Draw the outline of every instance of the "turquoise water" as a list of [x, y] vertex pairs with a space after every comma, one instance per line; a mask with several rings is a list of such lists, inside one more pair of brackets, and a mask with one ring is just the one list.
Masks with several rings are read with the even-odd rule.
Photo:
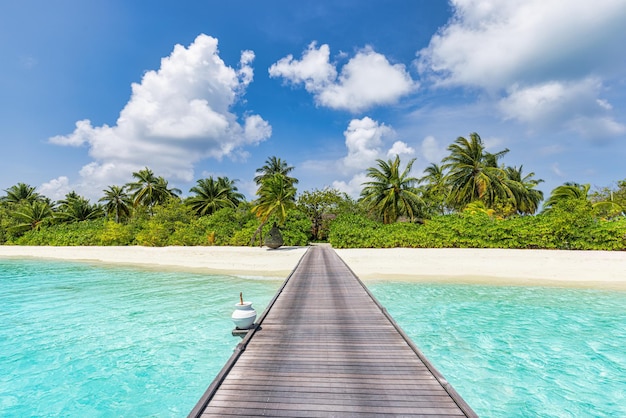
[[394, 283], [376, 282], [368, 285], [371, 291], [430, 360], [481, 417], [626, 417], [626, 292], [571, 289], [479, 286], [475, 285], [422, 285], [398, 282]]
[[283, 281], [279, 280], [247, 279], [174, 272], [159, 272], [115, 267], [101, 268], [75, 263], [5, 260], [0, 259], [0, 417], [46, 416], [101, 417], [186, 416], [230, 356], [239, 339], [230, 334], [233, 327], [230, 316], [242, 290], [260, 314]]
[[[160, 416], [185, 417], [229, 357], [239, 340], [230, 335], [232, 324], [229, 318], [241, 290], [261, 313], [280, 285], [281, 280], [253, 279], [174, 272], [160, 272], [118, 267], [105, 268], [76, 263], [0, 260], [0, 417], [46, 416]], [[626, 292], [513, 287], [501, 287], [372, 282], [367, 285], [412, 339], [477, 412], [483, 417], [626, 417]]]

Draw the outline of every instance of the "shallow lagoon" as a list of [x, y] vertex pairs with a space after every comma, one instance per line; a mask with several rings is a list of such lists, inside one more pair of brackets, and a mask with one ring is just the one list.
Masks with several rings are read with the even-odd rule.
[[626, 292], [555, 288], [483, 286], [374, 282], [368, 286], [410, 337], [481, 417], [541, 416], [546, 417], [609, 417], [626, 416], [626, 297]]
[[[163, 272], [59, 262], [0, 260], [0, 387], [0, 416], [54, 415], [77, 416], [186, 416], [230, 355], [238, 340], [230, 335], [232, 325], [229, 318], [241, 290], [261, 313], [283, 280], [216, 276], [179, 272]], [[626, 292], [538, 288], [414, 284], [399, 282], [368, 282], [370, 289], [427, 356], [481, 416], [626, 416]]]

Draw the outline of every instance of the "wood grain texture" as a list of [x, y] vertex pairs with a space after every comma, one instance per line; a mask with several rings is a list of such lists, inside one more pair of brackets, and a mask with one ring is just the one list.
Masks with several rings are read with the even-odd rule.
[[433, 416], [440, 417], [477, 416], [473, 411], [415, 346], [354, 274], [330, 247], [316, 246], [309, 249], [261, 317], [255, 328], [244, 338], [229, 361], [191, 413], [190, 417], [255, 416], [323, 417], [338, 416]]

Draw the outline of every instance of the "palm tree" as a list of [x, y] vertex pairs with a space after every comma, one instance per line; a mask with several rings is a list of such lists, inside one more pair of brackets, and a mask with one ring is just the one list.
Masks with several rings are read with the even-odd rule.
[[620, 216], [624, 216], [626, 213], [626, 208], [613, 200], [605, 200], [603, 201], [594, 202], [592, 206], [597, 216], [604, 218], [614, 218]]
[[543, 192], [534, 188], [544, 180], [539, 179], [534, 179], [535, 173], [532, 172], [523, 177], [523, 166], [518, 167], [507, 167], [505, 171], [507, 175], [507, 184], [513, 195], [516, 211], [520, 214], [534, 214], [538, 209], [540, 203], [543, 199]]
[[39, 201], [43, 201], [43, 196], [36, 192], [36, 188], [21, 182], [5, 190], [6, 196], [0, 198], [0, 200], [9, 203], [18, 203], [24, 201], [30, 202]]
[[172, 198], [176, 199], [180, 199], [179, 195], [183, 192], [177, 188], [169, 188], [169, 182], [164, 178], [160, 176], [157, 179], [157, 189], [158, 191], [156, 203], [161, 204]]
[[11, 214], [19, 223], [12, 228], [17, 232], [21, 232], [29, 230], [38, 230], [45, 221], [52, 218], [52, 210], [48, 202], [35, 200], [31, 202], [24, 202]]
[[551, 195], [545, 203], [543, 212], [548, 213], [556, 205], [559, 203], [570, 199], [588, 201], [588, 195], [590, 188], [590, 184], [580, 184], [572, 182], [567, 182], [560, 186], [559, 186], [552, 190]]
[[590, 196], [595, 211], [597, 215], [603, 218], [613, 218], [626, 215], [626, 180], [617, 181], [617, 189], [606, 187], [595, 191]]
[[580, 184], [571, 182], [567, 182], [562, 185], [555, 188], [552, 192], [550, 197], [545, 203], [543, 212], [548, 213], [557, 205], [561, 202], [569, 200], [581, 200], [589, 203], [597, 216], [610, 217], [618, 216], [624, 212], [624, 208], [620, 205], [610, 199], [600, 201], [592, 202], [589, 192], [590, 188], [590, 184]]
[[383, 222], [387, 224], [395, 222], [399, 216], [406, 215], [412, 222], [418, 217], [424, 204], [413, 185], [417, 183], [418, 179], [413, 177], [408, 177], [415, 159], [410, 161], [402, 172], [400, 172], [400, 159], [397, 154], [395, 159], [386, 161], [380, 159], [376, 160], [379, 168], [373, 167], [368, 168], [367, 176], [373, 180], [363, 184], [367, 186], [362, 191], [361, 196], [369, 211], [382, 218]]
[[289, 166], [286, 161], [284, 161], [279, 158], [272, 156], [265, 161], [265, 165], [255, 171], [258, 175], [254, 178], [255, 184], [260, 185], [266, 179], [271, 177], [275, 174], [280, 174], [284, 176], [287, 180], [293, 184], [297, 184], [298, 180], [295, 178], [287, 176], [294, 168], [293, 166]]
[[130, 196], [126, 192], [126, 186], [117, 186], [113, 185], [104, 190], [104, 197], [100, 198], [98, 202], [104, 202], [104, 209], [107, 215], [114, 214], [115, 223], [119, 223], [122, 218], [130, 216], [132, 203]]
[[56, 206], [58, 210], [62, 211], [68, 207], [71, 203], [72, 201], [83, 198], [75, 191], [71, 191], [65, 195], [65, 198], [60, 200], [56, 202]]
[[450, 188], [450, 199], [455, 206], [461, 208], [476, 200], [482, 200], [489, 208], [499, 199], [507, 199], [512, 198], [512, 193], [505, 181], [506, 177], [504, 170], [497, 165], [498, 160], [507, 153], [507, 149], [494, 154], [486, 152], [481, 138], [476, 133], [472, 133], [469, 140], [460, 136], [448, 149], [451, 154], [444, 158], [443, 170], [448, 170], [447, 183]]
[[137, 180], [135, 182], [127, 184], [128, 190], [132, 192], [133, 204], [135, 207], [143, 204], [147, 206], [151, 206], [155, 203], [158, 192], [158, 178], [155, 176], [153, 171], [146, 167], [143, 169], [132, 173], [132, 176]]
[[73, 192], [67, 194], [65, 199], [59, 202], [61, 203], [55, 217], [64, 222], [76, 222], [97, 219], [103, 215], [103, 211], [101, 206], [97, 204], [90, 204], [89, 200]]
[[218, 177], [216, 181], [213, 177], [197, 180], [197, 185], [191, 188], [189, 191], [196, 194], [186, 200], [186, 204], [190, 206], [195, 213], [200, 216], [209, 215], [220, 209], [228, 207], [234, 208], [238, 206], [240, 202], [244, 200], [244, 195], [240, 193], [235, 185], [236, 180], [231, 180], [227, 177]]
[[[262, 221], [260, 225], [255, 232], [251, 240], [251, 245], [254, 245], [256, 238], [262, 231], [262, 229], [272, 215], [277, 215], [279, 223], [284, 223], [288, 210], [295, 208], [295, 201], [296, 189], [292, 179], [280, 173], [276, 173], [270, 177], [265, 177], [262, 182], [257, 192], [258, 197], [251, 211]], [[261, 243], [263, 242], [261, 233]]]
[[441, 166], [434, 163], [432, 163], [424, 169], [425, 175], [417, 180], [420, 184], [425, 183], [424, 190], [424, 199], [427, 206], [434, 206], [438, 214], [445, 214], [449, 192], [446, 182], [445, 172]]
[[143, 205], [149, 208], [151, 213], [154, 205], [163, 203], [172, 197], [176, 197], [182, 192], [175, 188], [169, 189], [167, 180], [162, 177], [158, 177], [154, 175], [153, 171], [146, 167], [138, 172], [134, 172], [132, 175], [137, 181], [127, 184], [128, 190], [133, 192], [133, 206]]

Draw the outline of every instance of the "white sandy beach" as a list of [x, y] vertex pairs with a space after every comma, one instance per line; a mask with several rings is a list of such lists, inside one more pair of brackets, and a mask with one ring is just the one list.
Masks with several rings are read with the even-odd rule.
[[[626, 290], [626, 252], [477, 249], [401, 249], [346, 249], [336, 250], [339, 255], [358, 276], [365, 281], [373, 279], [442, 282], [564, 286]], [[285, 278], [294, 269], [307, 247], [284, 247], [278, 250], [254, 247], [78, 247], [48, 247], [0, 246], [0, 257], [57, 259], [100, 263], [133, 265], [145, 267], [204, 271], [211, 273]]]

